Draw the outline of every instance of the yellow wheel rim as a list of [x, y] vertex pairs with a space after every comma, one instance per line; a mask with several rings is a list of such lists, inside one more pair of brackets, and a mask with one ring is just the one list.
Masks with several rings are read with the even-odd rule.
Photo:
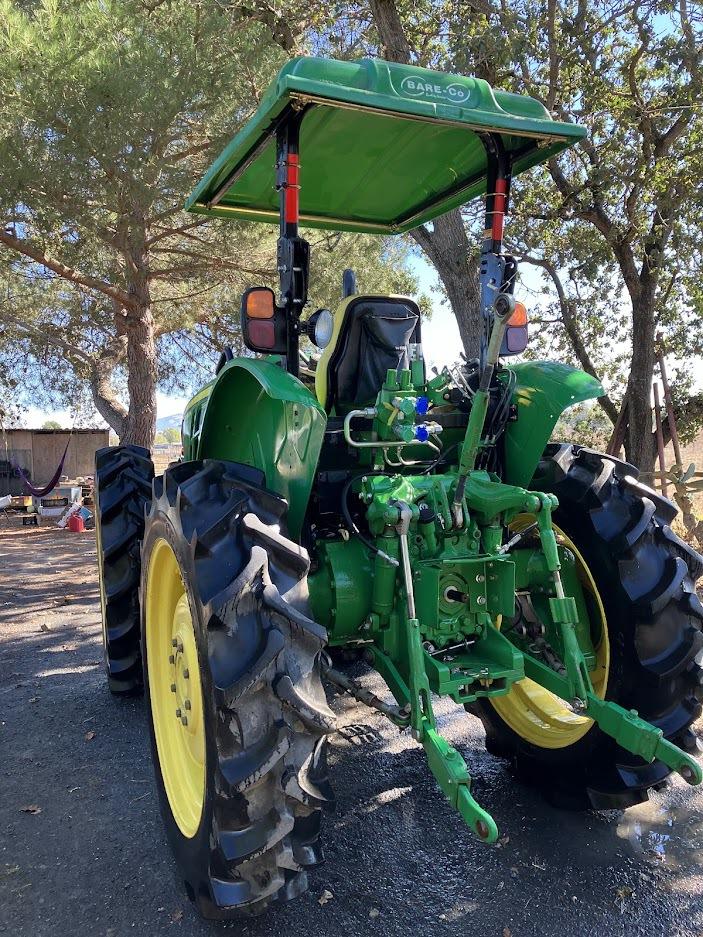
[[197, 648], [189, 604], [175, 554], [166, 540], [158, 539], [151, 552], [146, 581], [145, 612], [146, 651], [150, 702], [160, 769], [169, 803], [176, 824], [185, 837], [192, 838], [198, 829], [205, 799], [205, 741], [202, 693]]
[[[576, 714], [559, 698], [530, 679], [526, 678], [514, 684], [506, 696], [492, 698], [491, 703], [499, 716], [519, 735], [531, 744], [544, 748], [557, 749], [568, 747], [579, 741], [594, 724], [591, 719]], [[599, 618], [600, 636], [595, 646], [596, 665], [594, 671], [590, 674], [595, 692], [600, 698], [604, 698], [607, 686], [610, 662], [610, 646], [605, 612], [602, 600], [592, 575], [585, 560], [571, 539], [555, 525], [558, 542], [572, 551], [576, 559], [578, 578], [585, 592], [589, 593], [593, 600], [591, 607], [595, 609]], [[532, 523], [534, 519], [527, 516], [520, 516], [510, 527], [517, 532]]]

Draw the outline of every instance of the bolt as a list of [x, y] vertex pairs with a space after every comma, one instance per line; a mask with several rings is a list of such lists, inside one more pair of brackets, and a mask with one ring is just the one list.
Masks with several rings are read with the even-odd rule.
[[176, 716], [177, 718], [181, 718], [182, 714], [182, 712], [180, 708], [177, 708], [176, 711]]
[[486, 604], [486, 600], [485, 596], [480, 595], [476, 597], [476, 601], [478, 605], [484, 605]]
[[485, 575], [478, 573], [475, 578], [477, 583], [483, 583], [485, 580]]
[[169, 662], [170, 664], [174, 664], [175, 663], [175, 659], [174, 655], [169, 655]]
[[188, 668], [185, 668], [183, 671], [183, 676], [185, 679], [189, 679], [189, 672]]
[[192, 710], [191, 709], [191, 703], [189, 699], [186, 699], [184, 702], [185, 709], [188, 711]]
[[170, 688], [172, 693], [176, 693], [177, 688], [175, 683], [171, 683]]
[[188, 720], [186, 716], [184, 714], [181, 718], [182, 725], [186, 726], [188, 724]]
[[172, 647], [176, 648], [178, 647], [178, 643], [177, 639], [173, 638], [171, 643]]

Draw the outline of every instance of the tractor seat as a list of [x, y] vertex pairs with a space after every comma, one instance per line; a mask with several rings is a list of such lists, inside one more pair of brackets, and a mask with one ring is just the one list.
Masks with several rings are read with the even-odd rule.
[[344, 299], [335, 312], [332, 338], [322, 354], [316, 369], [315, 384], [317, 398], [328, 413], [343, 414], [356, 407], [365, 407], [373, 404], [389, 369], [410, 368], [411, 345], [421, 343], [420, 311], [416, 303], [407, 297], [353, 295]]

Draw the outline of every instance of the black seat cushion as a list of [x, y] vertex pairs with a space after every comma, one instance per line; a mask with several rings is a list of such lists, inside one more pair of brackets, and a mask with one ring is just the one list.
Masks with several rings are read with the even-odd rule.
[[410, 300], [376, 296], [366, 296], [355, 299], [348, 307], [336, 347], [328, 362], [328, 410], [334, 407], [339, 411], [372, 405], [389, 369], [397, 370], [410, 367], [408, 343], [420, 343], [420, 313], [416, 304]]

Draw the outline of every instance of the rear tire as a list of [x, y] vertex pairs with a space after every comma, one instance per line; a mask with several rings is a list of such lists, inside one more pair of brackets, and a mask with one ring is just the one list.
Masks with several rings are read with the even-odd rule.
[[[695, 593], [695, 582], [703, 568], [703, 559], [668, 527], [677, 513], [673, 503], [636, 481], [637, 469], [619, 460], [574, 445], [549, 445], [530, 487], [557, 495], [560, 505], [554, 516], [555, 524], [571, 538], [586, 562], [602, 598], [607, 620], [611, 657], [606, 696], [662, 729], [665, 736], [690, 754], [701, 750], [690, 724], [700, 715], [703, 606]], [[623, 809], [648, 799], [648, 789], [660, 786], [671, 772], [660, 760], [649, 764], [624, 750], [594, 724], [579, 741], [565, 748], [545, 748], [526, 741], [501, 718], [487, 699], [472, 708], [485, 724], [487, 751], [509, 759], [521, 780], [539, 787], [551, 802], [569, 808]]]
[[[304, 549], [285, 538], [286, 501], [264, 488], [264, 474], [245, 465], [209, 460], [177, 464], [154, 482], [154, 496], [144, 538], [142, 585], [142, 634], [152, 750], [161, 810], [167, 836], [188, 894], [205, 918], [234, 918], [238, 912], [257, 913], [273, 902], [292, 899], [307, 889], [307, 869], [323, 861], [319, 838], [321, 808], [333, 804], [325, 762], [325, 740], [335, 724], [320, 679], [320, 655], [327, 638], [325, 629], [309, 618], [307, 604], [308, 557]], [[154, 629], [158, 606], [171, 593], [165, 582], [152, 579], [152, 560], [165, 541], [176, 558], [180, 581], [175, 584], [188, 599], [200, 675], [205, 789], [192, 832], [179, 825], [168, 760], [159, 753], [159, 663], [155, 656], [159, 636]]]
[[148, 449], [136, 446], [125, 445], [100, 449], [95, 456], [95, 516], [97, 556], [102, 616], [104, 660], [109, 689], [114, 695], [125, 696], [140, 694], [143, 688], [140, 643], [140, 619], [138, 594], [141, 564], [140, 555], [146, 507], [150, 503], [154, 470]]

